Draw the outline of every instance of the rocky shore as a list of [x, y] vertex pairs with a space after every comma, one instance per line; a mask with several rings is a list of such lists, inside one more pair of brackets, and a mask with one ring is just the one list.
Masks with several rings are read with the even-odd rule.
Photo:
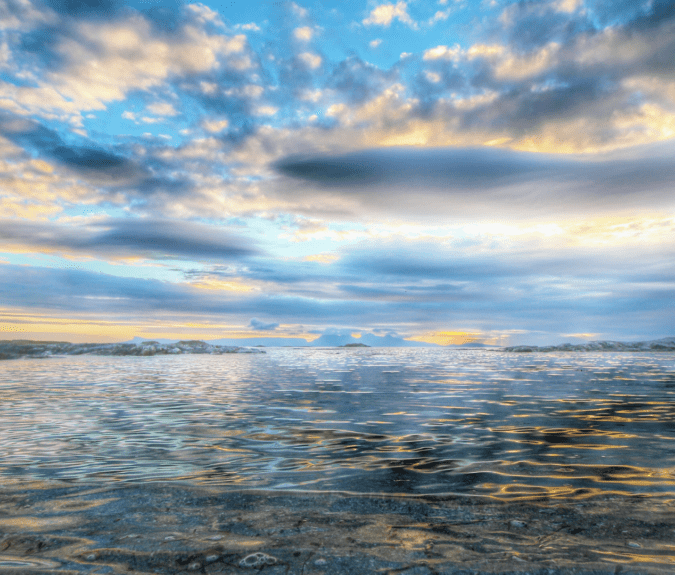
[[162, 344], [155, 341], [145, 341], [141, 343], [118, 343], [112, 344], [55, 342], [26, 340], [2, 340], [0, 344], [0, 359], [39, 358], [64, 355], [132, 356], [178, 355], [183, 354], [206, 354], [217, 355], [233, 353], [266, 353], [260, 349], [247, 347], [212, 345], [199, 340], [180, 341], [176, 343]]
[[631, 352], [636, 351], [675, 351], [675, 336], [662, 339], [638, 342], [594, 341], [582, 344], [573, 344], [567, 343], [554, 346], [530, 346], [526, 345], [506, 347], [501, 351], [522, 353], [527, 352], [562, 352], [571, 351], [575, 352], [582, 351], [627, 351]]

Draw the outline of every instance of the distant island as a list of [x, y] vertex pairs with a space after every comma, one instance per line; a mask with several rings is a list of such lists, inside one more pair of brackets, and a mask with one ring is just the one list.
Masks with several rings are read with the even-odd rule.
[[346, 348], [367, 348], [371, 347], [371, 346], [361, 343], [350, 343], [343, 345], [337, 347]]
[[535, 346], [525, 345], [506, 347], [501, 351], [518, 353], [539, 352], [596, 351], [675, 351], [675, 337], [662, 338], [662, 339], [629, 343], [613, 341], [594, 341], [582, 344], [572, 344], [568, 343], [552, 346]]
[[185, 340], [174, 343], [160, 343], [154, 340], [149, 340], [138, 343], [113, 343], [109, 344], [89, 343], [76, 344], [65, 342], [26, 340], [0, 340], [0, 359], [17, 359], [26, 357], [43, 358], [54, 356], [69, 355], [126, 356], [146, 356], [192, 354], [201, 354], [218, 355], [234, 353], [266, 353], [262, 350], [244, 347], [212, 345], [200, 340]]

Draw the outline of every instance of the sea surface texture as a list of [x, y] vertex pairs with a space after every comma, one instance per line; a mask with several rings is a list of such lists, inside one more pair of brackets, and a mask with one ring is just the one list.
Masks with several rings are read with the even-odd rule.
[[516, 354], [489, 350], [405, 349], [301, 349], [269, 348], [265, 354], [128, 357], [71, 356], [0, 361], [0, 480], [5, 484], [35, 480], [74, 480], [87, 483], [182, 480], [198, 485], [252, 489], [418, 495], [458, 493], [488, 495], [496, 498], [579, 497], [600, 493], [656, 495], [675, 494], [675, 355], [671, 352], [605, 352]]

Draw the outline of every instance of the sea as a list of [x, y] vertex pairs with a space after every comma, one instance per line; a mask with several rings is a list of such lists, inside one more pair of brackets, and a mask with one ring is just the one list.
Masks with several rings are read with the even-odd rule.
[[396, 348], [266, 348], [264, 354], [120, 356], [60, 356], [0, 361], [0, 573], [240, 573], [252, 568], [280, 574], [601, 573], [670, 573], [675, 564], [675, 352], [507, 352], [498, 349]]
[[178, 480], [211, 485], [273, 490], [294, 489], [403, 494], [473, 493], [503, 498], [595, 491], [618, 491], [628, 493], [675, 493], [675, 353], [510, 353], [487, 349], [399, 348], [267, 348], [265, 354], [190, 355], [142, 357], [72, 356], [0, 361], [0, 481], [27, 480], [128, 481]]

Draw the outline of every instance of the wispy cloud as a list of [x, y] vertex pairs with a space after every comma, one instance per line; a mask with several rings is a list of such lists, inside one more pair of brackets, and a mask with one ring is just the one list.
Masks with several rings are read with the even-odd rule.
[[117, 259], [130, 257], [156, 259], [188, 258], [192, 261], [230, 260], [258, 254], [259, 250], [252, 242], [204, 224], [156, 219], [125, 218], [121, 219], [99, 219], [79, 224], [72, 222], [66, 225], [48, 222], [29, 222], [13, 220], [0, 220], [0, 239], [7, 245], [20, 246], [38, 251], [60, 252], [66, 255], [70, 254]]

